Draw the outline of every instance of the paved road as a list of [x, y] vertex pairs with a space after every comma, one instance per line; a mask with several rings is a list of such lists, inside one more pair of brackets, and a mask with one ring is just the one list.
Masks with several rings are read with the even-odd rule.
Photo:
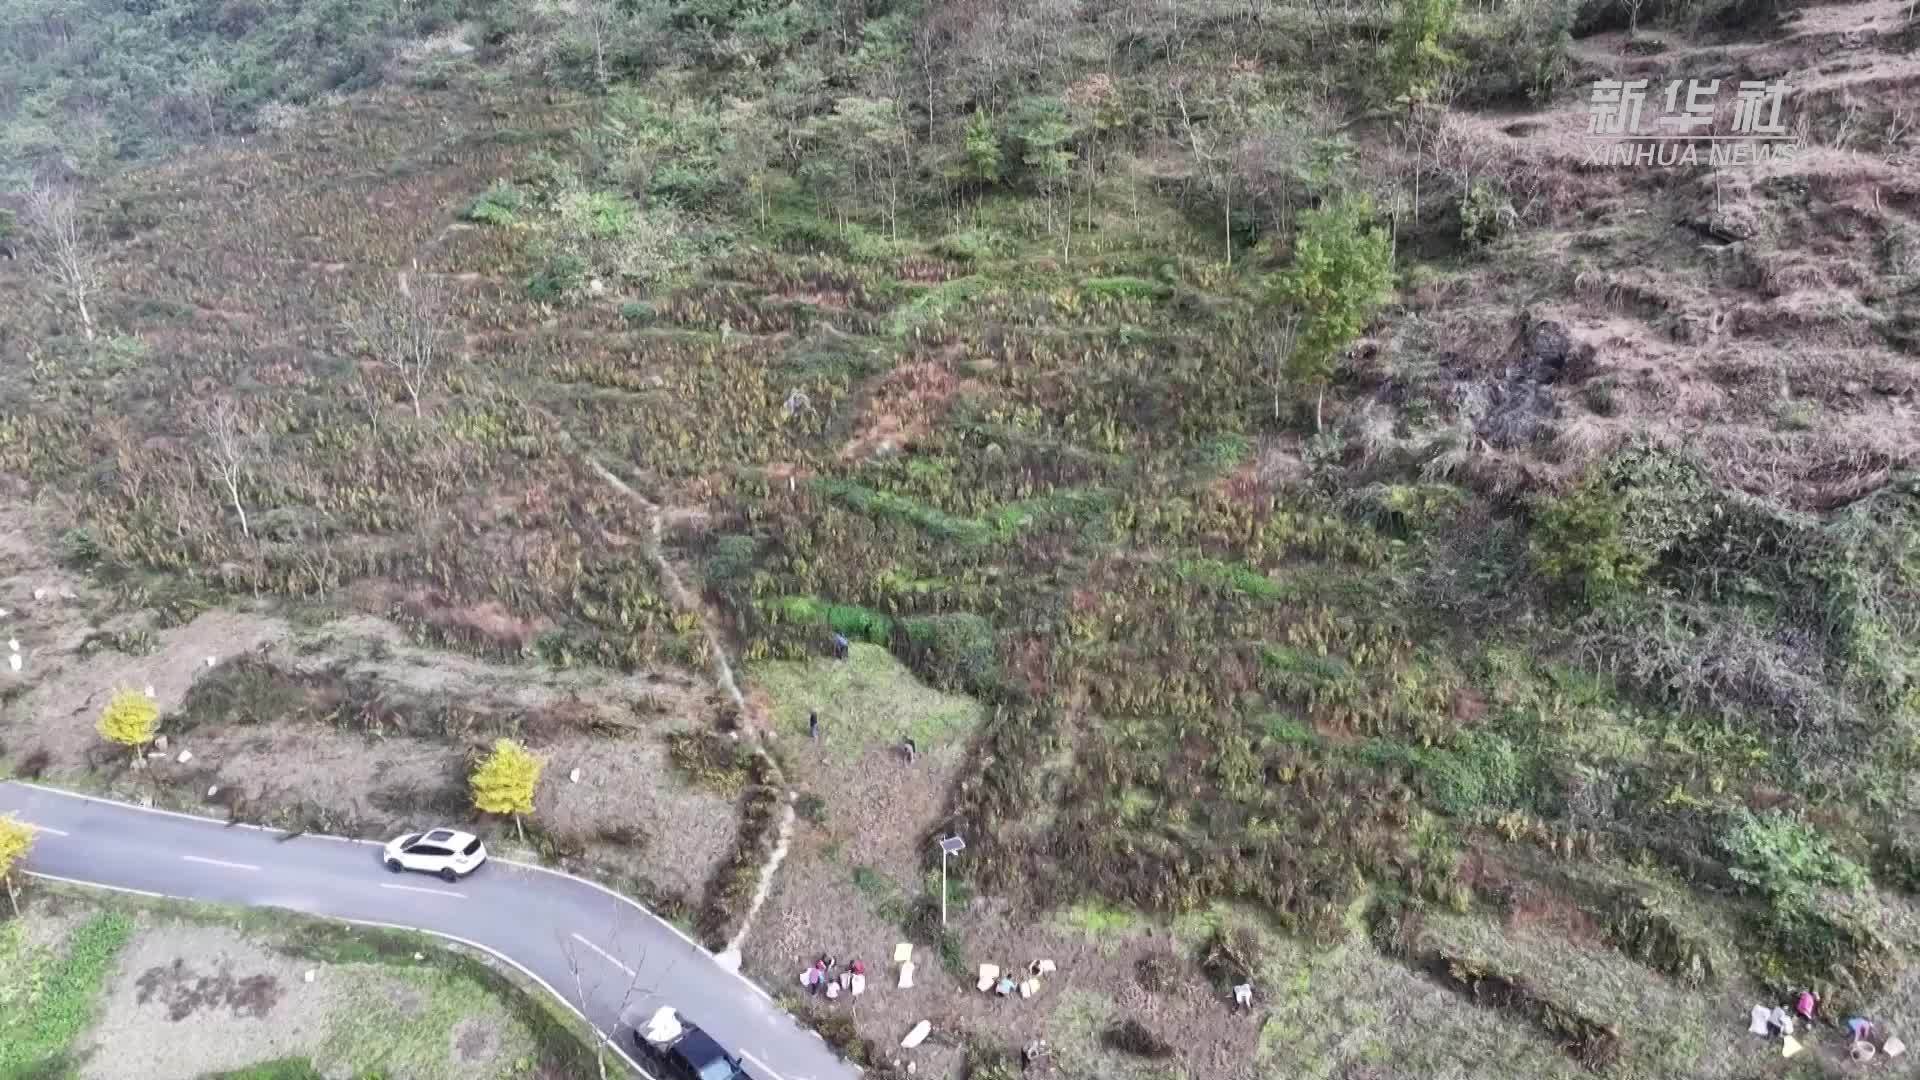
[[[584, 881], [529, 865], [493, 860], [467, 879], [451, 885], [423, 874], [390, 875], [380, 864], [378, 844], [311, 835], [283, 841], [280, 833], [140, 808], [17, 782], [0, 783], [0, 813], [12, 813], [41, 831], [25, 869], [30, 873], [88, 884], [216, 903], [289, 909], [310, 914], [424, 930], [484, 948], [532, 975], [624, 1048], [630, 1033], [619, 1024], [619, 1014], [671, 1004], [743, 1058], [757, 1080], [852, 1080], [860, 1074], [750, 982], [718, 965], [706, 951], [630, 900]], [[570, 954], [581, 972], [577, 988]]]

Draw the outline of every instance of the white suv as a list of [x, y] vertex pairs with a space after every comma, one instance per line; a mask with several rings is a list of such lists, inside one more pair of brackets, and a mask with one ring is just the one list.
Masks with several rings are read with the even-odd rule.
[[385, 846], [383, 860], [387, 869], [395, 873], [412, 870], [434, 873], [447, 882], [453, 882], [477, 869], [488, 857], [483, 845], [474, 835], [449, 829], [436, 829], [429, 832], [405, 835], [390, 842]]

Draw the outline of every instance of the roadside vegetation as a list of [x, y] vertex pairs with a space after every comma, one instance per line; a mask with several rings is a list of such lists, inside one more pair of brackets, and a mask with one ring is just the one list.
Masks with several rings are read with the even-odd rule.
[[[561, 1009], [480, 959], [420, 935], [350, 928], [280, 912], [235, 911], [214, 906], [132, 900], [37, 884], [23, 914], [0, 925], [0, 1078], [216, 1076], [268, 1080], [298, 1080], [325, 1075], [355, 1077], [585, 1076], [596, 1070], [594, 1052]], [[368, 1024], [368, 1009], [376, 1001], [387, 1022]], [[255, 1052], [263, 1060], [240, 1067], [208, 1065], [245, 1062]], [[305, 1051], [297, 1056], [267, 1056], [292, 1046]]]
[[[1555, 133], [1585, 128], [1585, 83], [1624, 69], [1721, 71], [1735, 45], [1793, 64], [1826, 46], [1748, 5], [1119, 3], [582, 2], [562, 7], [362, 9], [272, 87], [245, 75], [307, 18], [259, 11], [243, 31], [143, 22], [175, 58], [223, 35], [239, 45], [196, 138], [257, 135], [129, 174], [108, 167], [160, 149], [152, 115], [111, 116], [107, 150], [46, 149], [28, 121], [63, 107], [52, 61], [19, 64], [8, 106], [9, 170], [83, 191], [84, 239], [107, 277], [83, 311], [68, 277], [0, 267], [0, 344], [22, 360], [0, 375], [0, 468], [59, 515], [61, 558], [162, 632], [224, 603], [387, 618], [419, 644], [550, 669], [705, 670], [716, 642], [744, 662], [749, 707], [670, 738], [667, 755], [696, 789], [733, 800], [742, 821], [692, 920], [711, 942], [736, 929], [773, 847], [780, 797], [770, 766], [718, 730], [769, 727], [797, 787], [822, 759], [812, 825], [842, 841], [827, 785], [882, 746], [961, 747], [936, 809], [891, 823], [924, 862], [882, 870], [815, 851], [789, 876], [890, 926], [922, 928], [935, 834], [963, 833], [965, 892], [1123, 942], [1130, 928], [1246, 909], [1299, 965], [1330, 954], [1334, 987], [1394, 993], [1375, 1023], [1421, 1031], [1420, 1010], [1485, 1010], [1514, 1044], [1421, 1045], [1408, 1059], [1509, 1076], [1588, 1068], [1631, 1077], [1740, 1077], [1751, 1064], [1703, 1010], [1696, 1040], [1618, 1018], [1680, 985], [1736, 1003], [1816, 986], [1833, 1009], [1909, 1020], [1916, 724], [1920, 718], [1920, 489], [1909, 412], [1920, 387], [1912, 226], [1911, 28], [1869, 36], [1879, 67], [1858, 86], [1808, 74], [1806, 155], [1787, 173], [1595, 173]], [[1170, 979], [1262, 973], [1263, 1008], [1313, 1052], [1258, 1037], [1245, 1072], [1382, 1068], [1385, 1048], [1311, 1042], [1322, 985], [1284, 996], [1285, 969], [1195, 940]], [[1120, 1003], [1117, 985], [1060, 1004], [1064, 1068], [1101, 1077], [1213, 1066]], [[195, 687], [193, 723], [243, 725], [290, 691], [242, 657]], [[597, 467], [664, 508], [660, 537], [725, 633], [710, 638], [644, 552], [657, 523]], [[316, 715], [379, 739], [392, 716], [371, 697]], [[509, 732], [446, 712], [414, 716], [463, 748]], [[962, 976], [972, 961], [964, 924], [938, 950]], [[992, 1063], [1012, 1033], [983, 1020], [977, 1053]], [[807, 712], [827, 706], [825, 747], [803, 746]], [[844, 668], [821, 668], [837, 634], [852, 644]], [[888, 1035], [847, 1024], [843, 1046]]]

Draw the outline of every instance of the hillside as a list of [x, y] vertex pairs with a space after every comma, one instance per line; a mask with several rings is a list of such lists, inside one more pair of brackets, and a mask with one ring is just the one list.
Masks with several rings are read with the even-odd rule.
[[[1044, 1037], [1064, 1077], [1851, 1076], [1843, 1034], [1823, 1028], [1793, 1062], [1745, 1029], [1748, 1007], [1811, 984], [1832, 1012], [1920, 1036], [1916, 756], [1920, 751], [1920, 21], [1901, 3], [1396, 3], [649, 0], [552, 6], [180, 3], [155, 11], [10, 0], [0, 142], [15, 215], [0, 265], [0, 620], [27, 656], [0, 694], [0, 752], [14, 772], [239, 816], [375, 834], [466, 811], [465, 761], [499, 734], [521, 738], [551, 762], [528, 832], [537, 855], [634, 890], [781, 993], [818, 951], [880, 959], [905, 938], [930, 951], [920, 997], [878, 993], [855, 1014], [793, 1002], [882, 1076], [914, 1019], [936, 1022], [915, 1075], [1017, 1076], [1012, 1050]], [[1595, 81], [1644, 79], [1650, 120], [1670, 82], [1718, 82], [1700, 137], [1736, 141], [1739, 82], [1785, 82], [1783, 152], [1760, 162], [1606, 166], [1591, 136]], [[150, 685], [193, 761], [132, 769], [92, 729], [111, 690]], [[78, 246], [100, 269], [85, 311], [35, 261], [31, 185], [77, 194]], [[973, 996], [971, 969], [1050, 955], [1063, 972], [1031, 1003]], [[951, 928], [939, 927], [937, 835], [962, 833]], [[1231, 1011], [1228, 985], [1256, 984], [1251, 1014]]]

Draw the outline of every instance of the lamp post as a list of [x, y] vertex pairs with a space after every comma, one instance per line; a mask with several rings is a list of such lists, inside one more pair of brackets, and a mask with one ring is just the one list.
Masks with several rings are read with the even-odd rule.
[[949, 858], [965, 849], [966, 844], [961, 837], [956, 835], [940, 839], [938, 843], [942, 854], [941, 868], [942, 872], [941, 905], [942, 927], [946, 927], [948, 923], [947, 911], [948, 907], [947, 866]]

